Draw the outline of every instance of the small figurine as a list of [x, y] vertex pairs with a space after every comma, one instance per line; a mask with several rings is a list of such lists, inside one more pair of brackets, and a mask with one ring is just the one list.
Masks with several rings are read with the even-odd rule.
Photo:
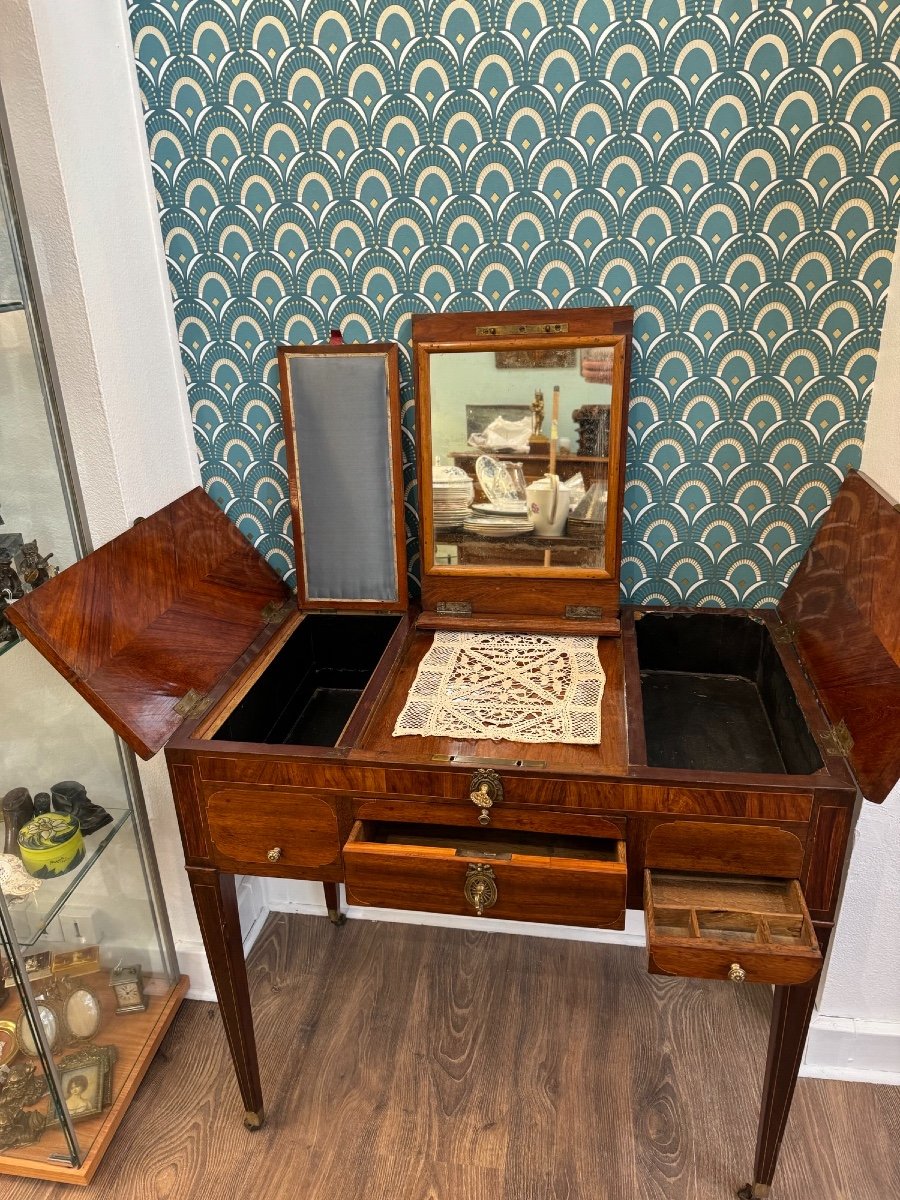
[[110, 814], [102, 807], [93, 803], [86, 794], [86, 786], [72, 779], [54, 784], [51, 788], [52, 803], [55, 811], [59, 813], [70, 814], [76, 818], [84, 835], [90, 835], [112, 821]]
[[45, 556], [40, 554], [36, 540], [24, 544], [14, 557], [14, 564], [21, 580], [25, 584], [32, 590], [44, 583], [56, 573], [55, 569], [48, 566], [50, 560], [53, 556], [52, 552]]
[[544, 405], [544, 395], [542, 389], [536, 389], [531, 407], [532, 413], [532, 430], [529, 440], [529, 448], [532, 453], [541, 453], [546, 450], [548, 439], [542, 432], [545, 412]]

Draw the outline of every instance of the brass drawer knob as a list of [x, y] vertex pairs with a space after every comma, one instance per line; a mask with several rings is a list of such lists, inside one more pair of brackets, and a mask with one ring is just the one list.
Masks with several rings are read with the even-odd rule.
[[746, 971], [736, 962], [731, 964], [728, 974], [728, 979], [734, 983], [741, 983], [745, 981], [746, 977]]
[[475, 909], [477, 916], [482, 916], [485, 910], [491, 907], [496, 903], [498, 896], [497, 886], [492, 866], [483, 864], [472, 864], [468, 866], [464, 889], [464, 895], [467, 902]]
[[480, 824], [487, 825], [490, 821], [490, 810], [494, 804], [503, 800], [503, 787], [499, 777], [492, 769], [482, 768], [474, 771], [470, 784], [470, 799], [480, 810], [478, 819]]
[[267, 859], [272, 863], [277, 863], [282, 856], [283, 852], [280, 847], [274, 847], [267, 852]]

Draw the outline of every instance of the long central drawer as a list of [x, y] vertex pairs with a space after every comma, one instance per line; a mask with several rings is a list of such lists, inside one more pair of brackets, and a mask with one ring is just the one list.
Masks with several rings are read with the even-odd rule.
[[627, 873], [624, 841], [611, 838], [575, 837], [505, 829], [480, 829], [373, 821], [356, 821], [343, 850], [348, 902], [363, 905], [605, 928], [624, 928]]

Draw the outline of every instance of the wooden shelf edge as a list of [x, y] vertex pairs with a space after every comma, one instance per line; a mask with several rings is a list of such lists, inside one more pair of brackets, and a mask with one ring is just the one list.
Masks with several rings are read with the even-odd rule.
[[109, 1145], [180, 1006], [187, 992], [190, 982], [187, 976], [181, 975], [166, 999], [155, 1024], [150, 1032], [138, 1057], [94, 1138], [81, 1166], [73, 1167], [47, 1162], [33, 1161], [8, 1155], [0, 1155], [0, 1174], [85, 1186], [91, 1182]]

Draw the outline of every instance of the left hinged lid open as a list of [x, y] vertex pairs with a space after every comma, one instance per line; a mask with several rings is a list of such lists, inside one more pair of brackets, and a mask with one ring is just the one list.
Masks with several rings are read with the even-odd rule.
[[137, 524], [6, 609], [14, 625], [142, 758], [148, 758], [160, 750], [186, 717], [185, 698], [202, 698], [246, 650], [291, 595], [286, 585], [200, 487]]
[[278, 348], [282, 405], [296, 560], [298, 605], [303, 610], [403, 611], [408, 607], [399, 389], [399, 353], [395, 342], [354, 345], [284, 346]]

